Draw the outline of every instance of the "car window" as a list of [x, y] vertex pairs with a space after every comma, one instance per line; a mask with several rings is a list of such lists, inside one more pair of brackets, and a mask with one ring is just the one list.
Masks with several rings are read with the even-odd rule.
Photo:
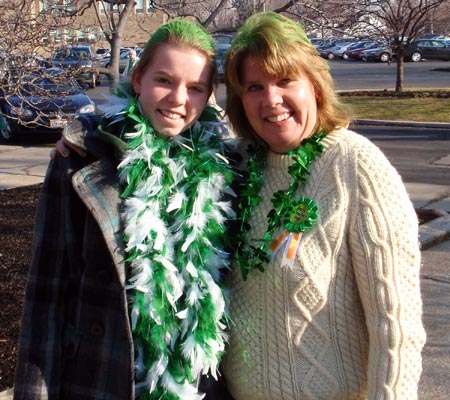
[[72, 79], [68, 79], [64, 74], [51, 77], [33, 76], [27, 76], [22, 78], [19, 85], [17, 85], [18, 81], [16, 81], [16, 87], [22, 95], [44, 94], [48, 95], [55, 94], [73, 94], [80, 93], [82, 90], [78, 84]]
[[57, 60], [77, 60], [78, 58], [76, 53], [70, 49], [64, 49], [57, 51], [54, 58]]
[[433, 47], [442, 48], [444, 47], [444, 43], [440, 41], [431, 41], [431, 43]]
[[54, 59], [58, 60], [71, 61], [72, 61], [89, 58], [89, 54], [88, 50], [81, 48], [64, 48], [66, 49], [61, 49], [56, 52]]

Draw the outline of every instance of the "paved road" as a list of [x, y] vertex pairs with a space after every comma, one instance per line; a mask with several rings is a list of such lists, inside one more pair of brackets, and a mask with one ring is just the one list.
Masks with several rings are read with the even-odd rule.
[[[389, 64], [385, 63], [352, 61], [339, 60], [329, 62], [332, 75], [338, 90], [371, 89], [387, 89], [391, 90], [395, 88], [397, 72], [396, 69], [397, 64], [393, 63]], [[404, 64], [404, 89], [419, 88], [450, 88], [450, 66], [448, 62], [442, 61], [424, 61], [422, 62], [409, 62]]]

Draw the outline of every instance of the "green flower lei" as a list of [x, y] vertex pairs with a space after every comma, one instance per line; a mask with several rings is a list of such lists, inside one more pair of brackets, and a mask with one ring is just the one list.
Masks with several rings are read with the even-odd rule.
[[267, 153], [266, 149], [261, 146], [257, 147], [255, 151], [249, 159], [247, 165], [249, 176], [242, 189], [239, 207], [241, 211], [240, 229], [238, 234], [235, 258], [240, 268], [244, 281], [252, 269], [257, 269], [264, 272], [264, 266], [270, 259], [270, 247], [274, 239], [273, 236], [275, 229], [283, 224], [289, 232], [302, 232], [312, 227], [316, 223], [318, 207], [313, 200], [303, 197], [295, 201], [292, 200], [299, 187], [305, 183], [309, 174], [308, 168], [315, 158], [322, 153], [323, 147], [320, 142], [327, 134], [322, 131], [305, 140], [298, 148], [289, 152], [295, 162], [287, 169], [293, 179], [288, 189], [275, 192], [272, 199], [273, 208], [269, 212], [267, 216], [268, 222], [267, 230], [263, 237], [254, 244], [247, 244], [246, 234], [251, 228], [249, 222], [253, 207], [261, 203], [260, 191], [263, 185], [263, 172], [267, 165], [266, 159]]
[[224, 252], [225, 220], [234, 216], [229, 204], [221, 200], [233, 180], [234, 173], [223, 157], [223, 140], [213, 132], [215, 123], [220, 131], [219, 121], [211, 121], [211, 114], [204, 116], [207, 120], [196, 124], [183, 134], [167, 139], [158, 137], [147, 119], [142, 115], [137, 99], [131, 99], [128, 107], [113, 120], [112, 124], [119, 122], [125, 127], [125, 138], [128, 142], [128, 150], [119, 166], [121, 180], [125, 186], [123, 218], [127, 258], [131, 271], [127, 286], [135, 350], [135, 371], [136, 391], [140, 399], [201, 399], [203, 395], [197, 394], [197, 381], [201, 375], [210, 373], [217, 378], [217, 368], [225, 346], [228, 317], [225, 311], [225, 300], [219, 277], [221, 268], [229, 267], [229, 255]]

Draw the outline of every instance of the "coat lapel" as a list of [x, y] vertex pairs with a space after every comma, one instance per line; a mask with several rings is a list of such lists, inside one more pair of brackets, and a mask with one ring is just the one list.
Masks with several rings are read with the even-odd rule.
[[85, 167], [75, 173], [72, 179], [72, 183], [80, 198], [94, 217], [103, 234], [104, 238], [116, 267], [121, 284], [125, 285], [124, 251], [123, 234], [121, 230], [120, 213], [120, 207], [121, 201], [120, 197], [119, 182], [116, 169], [112, 164], [105, 160], [100, 160]]

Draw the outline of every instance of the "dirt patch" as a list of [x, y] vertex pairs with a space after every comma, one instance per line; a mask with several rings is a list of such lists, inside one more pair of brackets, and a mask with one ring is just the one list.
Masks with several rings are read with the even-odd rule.
[[31, 259], [31, 249], [37, 200], [41, 185], [34, 185], [21, 188], [6, 190], [0, 190], [0, 307], [0, 392], [13, 386], [14, 373], [17, 354], [17, 346], [21, 315], [23, 306], [24, 290]]

